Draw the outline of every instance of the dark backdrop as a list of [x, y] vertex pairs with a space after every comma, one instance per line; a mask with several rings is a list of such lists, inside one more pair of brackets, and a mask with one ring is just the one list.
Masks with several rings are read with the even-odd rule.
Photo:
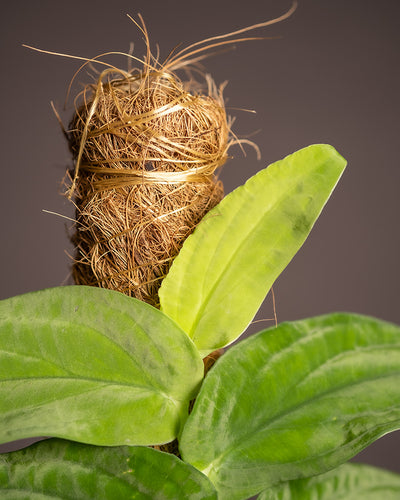
[[[230, 113], [237, 116], [235, 130], [238, 135], [252, 134], [262, 151], [262, 160], [258, 162], [252, 149], [245, 158], [238, 147], [231, 151], [235, 158], [223, 169], [222, 178], [228, 192], [268, 164], [306, 145], [322, 142], [332, 143], [349, 162], [346, 172], [304, 246], [274, 285], [279, 321], [296, 319], [338, 310], [363, 313], [400, 323], [399, 294], [399, 226], [398, 222], [400, 177], [398, 136], [399, 80], [400, 3], [396, 0], [300, 0], [299, 8], [290, 20], [255, 33], [281, 38], [239, 45], [235, 50], [206, 60], [206, 67], [218, 83], [230, 80], [225, 93]], [[66, 145], [50, 106], [52, 99], [61, 110], [67, 85], [78, 66], [76, 61], [33, 52], [20, 45], [25, 43], [49, 50], [89, 57], [111, 50], [127, 52], [130, 42], [135, 42], [135, 54], [143, 56], [144, 47], [138, 32], [125, 14], [143, 14], [153, 43], [158, 43], [163, 56], [179, 43], [186, 44], [278, 16], [290, 7], [290, 0], [234, 1], [229, 0], [193, 2], [185, 0], [154, 1], [114, 0], [25, 1], [13, 0], [2, 6], [0, 33], [1, 41], [1, 162], [1, 298], [65, 283], [68, 278], [70, 261], [65, 252], [70, 248], [64, 219], [44, 213], [43, 209], [73, 217], [73, 207], [59, 195], [59, 184], [70, 161]], [[400, 471], [400, 432], [384, 437], [359, 456], [359, 460]], [[270, 318], [272, 311], [271, 301], [268, 297], [257, 318]], [[255, 109], [257, 114], [241, 112], [233, 108]], [[270, 325], [259, 323], [252, 330]], [[61, 115], [68, 121], [69, 110]]]

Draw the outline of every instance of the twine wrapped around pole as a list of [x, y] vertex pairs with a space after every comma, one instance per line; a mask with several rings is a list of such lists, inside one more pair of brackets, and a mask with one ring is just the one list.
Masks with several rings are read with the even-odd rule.
[[157, 289], [184, 241], [206, 213], [223, 198], [223, 188], [214, 171], [226, 161], [229, 144], [229, 126], [223, 103], [222, 89], [218, 90], [208, 77], [208, 95], [193, 93], [171, 72], [150, 70], [140, 73], [126, 73], [106, 70], [100, 77], [96, 85], [87, 87], [83, 94], [83, 104], [77, 109], [68, 133], [70, 145], [76, 161], [75, 172], [71, 174], [71, 191], [76, 207], [76, 231], [72, 239], [78, 251], [72, 271], [76, 284], [94, 285], [117, 290], [158, 307]]

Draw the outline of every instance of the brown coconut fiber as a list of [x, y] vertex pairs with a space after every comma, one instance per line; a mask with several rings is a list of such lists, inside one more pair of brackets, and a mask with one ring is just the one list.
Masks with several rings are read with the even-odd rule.
[[[206, 213], [223, 198], [223, 187], [213, 172], [227, 159], [229, 129], [221, 95], [216, 94], [203, 96], [190, 93], [173, 74], [161, 71], [151, 71], [137, 76], [124, 76], [100, 82], [75, 115], [70, 132], [71, 149], [80, 161], [79, 172], [74, 185], [77, 226], [73, 240], [77, 249], [77, 257], [72, 271], [76, 284], [94, 285], [116, 290], [158, 306], [157, 290], [184, 241]], [[79, 158], [83, 134], [86, 138]]]
[[[74, 201], [76, 209], [75, 231], [72, 240], [76, 248], [73, 275], [76, 284], [96, 286], [116, 290], [159, 307], [158, 289], [170, 266], [185, 240], [208, 211], [223, 198], [223, 187], [216, 170], [227, 160], [229, 146], [250, 141], [236, 139], [231, 132], [231, 120], [226, 113], [223, 97], [223, 85], [217, 88], [210, 76], [202, 76], [203, 86], [196, 82], [192, 74], [198, 74], [198, 63], [212, 48], [258, 38], [231, 38], [246, 31], [277, 22], [289, 16], [295, 8], [295, 3], [291, 10], [279, 18], [231, 33], [204, 40], [172, 54], [162, 63], [151, 53], [149, 38], [142, 17], [140, 26], [132, 19], [143, 34], [147, 51], [142, 61], [131, 54], [125, 54], [129, 62], [135, 61], [135, 67], [125, 71], [103, 61], [103, 55], [86, 61], [80, 68], [102, 64], [105, 68], [75, 99], [75, 114], [66, 133], [75, 162], [75, 168], [69, 174], [68, 197]], [[184, 69], [185, 80], [181, 80], [176, 74]]]

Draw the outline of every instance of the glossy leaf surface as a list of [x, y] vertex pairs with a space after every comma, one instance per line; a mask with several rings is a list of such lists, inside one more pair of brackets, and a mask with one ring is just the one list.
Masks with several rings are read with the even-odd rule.
[[327, 473], [310, 478], [301, 479], [288, 482], [281, 486], [274, 487], [266, 491], [259, 495], [258, 500], [398, 500], [400, 497], [400, 475], [370, 466], [358, 464], [345, 464]]
[[0, 498], [10, 500], [43, 500], [51, 498], [74, 500], [112, 500], [116, 499], [165, 500], [216, 500], [215, 489], [206, 477], [189, 465], [184, 463], [175, 456], [144, 447], [120, 447], [104, 448], [52, 439], [34, 445], [24, 450], [0, 456]]
[[34, 436], [55, 436], [98, 445], [143, 444], [156, 444], [174, 440], [187, 414], [188, 402], [196, 393], [203, 375], [202, 361], [193, 343], [170, 319], [149, 305], [116, 292], [93, 287], [74, 286], [56, 288], [23, 295], [0, 302], [0, 443]]
[[245, 184], [226, 196], [204, 219], [186, 241], [163, 282], [159, 292], [161, 309], [186, 331], [203, 355], [231, 343], [243, 332], [253, 318], [273, 283], [302, 245], [341, 175], [346, 163], [333, 147], [326, 145], [314, 145], [303, 149], [271, 165], [248, 180]]
[[220, 358], [205, 379], [193, 410], [183, 430], [180, 447], [183, 459], [204, 472], [216, 486], [221, 498], [242, 499], [257, 493], [282, 481], [319, 474], [345, 462], [383, 434], [400, 427], [400, 327], [368, 317], [346, 314], [334, 314], [281, 325], [262, 332], [239, 343]]

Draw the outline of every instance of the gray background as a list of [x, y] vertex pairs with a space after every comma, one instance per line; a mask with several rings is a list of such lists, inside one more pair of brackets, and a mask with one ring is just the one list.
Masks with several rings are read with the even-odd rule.
[[[262, 160], [258, 161], [249, 147], [245, 158], [238, 147], [230, 151], [235, 157], [223, 169], [222, 178], [229, 192], [261, 168], [306, 145], [322, 142], [332, 143], [349, 162], [346, 172], [307, 241], [274, 286], [279, 320], [297, 319], [338, 310], [365, 313], [400, 324], [399, 291], [399, 205], [400, 169], [398, 163], [399, 66], [398, 61], [400, 3], [396, 0], [302, 0], [293, 18], [254, 34], [281, 38], [237, 45], [237, 49], [209, 59], [204, 64], [217, 83], [230, 80], [225, 93], [229, 112], [237, 117], [235, 132], [239, 135], [257, 134], [252, 137], [262, 150]], [[70, 260], [64, 252], [70, 250], [64, 219], [43, 213], [43, 208], [73, 217], [73, 207], [59, 195], [59, 184], [70, 161], [67, 147], [50, 107], [50, 99], [62, 109], [68, 83], [79, 64], [73, 60], [35, 53], [20, 46], [25, 43], [49, 50], [89, 57], [111, 50], [127, 52], [130, 42], [135, 42], [135, 54], [142, 56], [145, 50], [138, 31], [125, 15], [142, 13], [154, 44], [158, 43], [164, 56], [179, 43], [186, 44], [278, 16], [290, 7], [290, 0], [234, 1], [132, 1], [27, 1], [15, 0], [2, 7], [0, 32], [1, 42], [1, 198], [1, 298], [68, 282]], [[400, 432], [383, 438], [361, 454], [358, 460], [400, 471], [399, 449]], [[268, 297], [257, 319], [272, 317], [272, 302]], [[251, 332], [271, 324], [266, 322], [253, 325]], [[233, 108], [254, 109], [258, 114], [250, 114]], [[62, 116], [67, 122], [71, 112], [69, 108]]]

